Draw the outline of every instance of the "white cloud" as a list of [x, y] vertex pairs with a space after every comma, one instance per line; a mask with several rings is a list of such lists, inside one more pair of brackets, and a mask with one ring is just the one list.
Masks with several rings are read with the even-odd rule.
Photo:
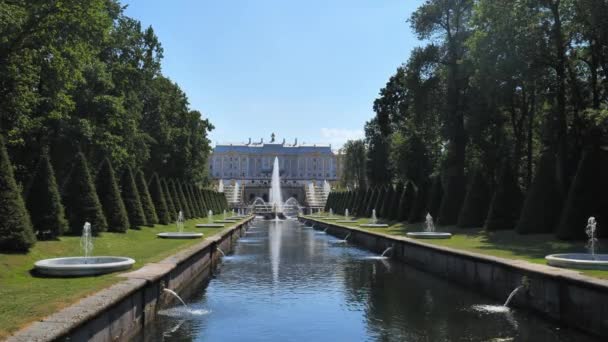
[[340, 148], [346, 141], [351, 140], [360, 139], [364, 137], [364, 133], [363, 130], [353, 130], [337, 128], [321, 128], [321, 136], [323, 140], [323, 143], [328, 143], [332, 145], [332, 148]]

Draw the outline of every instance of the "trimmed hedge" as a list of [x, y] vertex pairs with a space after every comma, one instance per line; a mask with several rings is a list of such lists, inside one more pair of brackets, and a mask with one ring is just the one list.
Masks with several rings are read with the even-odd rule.
[[606, 196], [608, 188], [608, 181], [606, 177], [608, 170], [608, 153], [597, 148], [584, 152], [579, 162], [577, 170], [569, 191], [559, 223], [556, 232], [556, 236], [560, 239], [568, 240], [571, 239], [584, 239], [587, 237], [585, 233], [586, 222], [590, 216], [594, 216], [599, 223], [596, 230], [597, 237], [608, 237], [608, 229], [606, 229], [608, 222], [608, 215], [605, 210], [608, 209], [608, 197]]
[[527, 194], [516, 229], [518, 233], [524, 234], [541, 233], [549, 233], [554, 231], [559, 219], [563, 197], [560, 191], [556, 177], [556, 159], [555, 154], [550, 151], [545, 151], [541, 156], [536, 175]]
[[129, 229], [130, 225], [127, 212], [119, 190], [118, 184], [114, 170], [109, 159], [105, 158], [102, 162], [97, 173], [95, 182], [98, 196], [109, 227], [108, 230], [114, 232], [119, 232], [124, 233]]
[[152, 177], [150, 178], [148, 186], [150, 195], [156, 211], [159, 223], [165, 225], [169, 224], [171, 221], [169, 211], [162, 186], [157, 173], [153, 173]]
[[62, 198], [66, 211], [66, 215], [69, 225], [69, 233], [73, 235], [81, 235], [85, 222], [91, 222], [92, 233], [96, 235], [107, 230], [108, 226], [104, 213], [91, 176], [87, 162], [82, 152], [76, 154], [73, 164], [62, 188]]
[[466, 178], [461, 170], [452, 169], [454, 170], [448, 170], [445, 174], [445, 191], [442, 197], [437, 223], [441, 225], [452, 225], [457, 223], [462, 206], [465, 195], [466, 187]]
[[4, 144], [4, 140], [0, 136], [0, 252], [27, 252], [31, 246], [33, 246], [36, 240], [30, 219], [20, 190], [15, 180], [13, 168]]
[[56, 238], [68, 230], [68, 223], [65, 215], [65, 211], [56, 181], [55, 174], [50, 159], [48, 151], [45, 149], [42, 153], [37, 165], [36, 170], [25, 193], [26, 205], [31, 217], [32, 224], [36, 235], [39, 240], [52, 239]]
[[120, 180], [121, 194], [129, 220], [132, 229], [139, 229], [139, 227], [147, 225], [147, 224], [136, 183], [131, 169], [128, 165], [124, 171]]
[[482, 227], [485, 221], [488, 212], [488, 208], [491, 197], [489, 187], [487, 182], [484, 176], [479, 169], [472, 173], [467, 189], [467, 192], [458, 217], [457, 226], [461, 228], [467, 228]]
[[153, 226], [159, 222], [157, 214], [151, 197], [145, 179], [143, 172], [139, 171], [136, 175], [136, 183], [145, 217], [146, 217], [146, 222], [148, 226]]
[[517, 178], [510, 164], [506, 162], [502, 165], [496, 189], [491, 201], [489, 211], [484, 226], [486, 230], [499, 230], [514, 229], [519, 218], [523, 199], [523, 195], [519, 186]]
[[168, 184], [165, 179], [160, 180], [167, 207], [169, 220], [172, 221], [176, 221], [177, 219], [177, 211], [173, 201], [173, 197], [170, 192]]

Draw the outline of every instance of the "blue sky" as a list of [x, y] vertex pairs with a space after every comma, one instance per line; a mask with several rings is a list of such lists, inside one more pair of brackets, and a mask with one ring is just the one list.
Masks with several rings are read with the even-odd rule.
[[213, 142], [237, 142], [263, 138], [267, 141], [273, 131], [281, 139], [311, 143], [330, 143], [336, 148], [350, 138], [363, 137], [363, 124], [373, 116], [372, 105], [380, 89], [400, 64], [406, 61], [412, 48], [419, 45], [406, 20], [423, 0], [194, 0], [128, 0], [126, 14], [143, 22], [144, 26], [152, 25], [164, 48], [163, 73], [181, 86], [188, 96], [192, 108], [201, 111], [217, 128], [210, 134]]

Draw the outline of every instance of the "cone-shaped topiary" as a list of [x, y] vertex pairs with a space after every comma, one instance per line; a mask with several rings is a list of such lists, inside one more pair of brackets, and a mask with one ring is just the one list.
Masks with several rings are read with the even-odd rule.
[[480, 170], [476, 170], [472, 175], [467, 188], [467, 193], [466, 195], [458, 217], [457, 226], [461, 228], [467, 228], [482, 227], [485, 221], [488, 211], [488, 207], [490, 199], [490, 191], [486, 179]]
[[374, 188], [372, 191], [371, 195], [367, 204], [366, 209], [365, 215], [366, 217], [370, 217], [377, 201], [380, 192], [380, 188]]
[[187, 185], [188, 196], [189, 196], [191, 202], [194, 209], [195, 215], [197, 217], [202, 217], [202, 211], [199, 203], [196, 198], [194, 194], [194, 187], [191, 185]]
[[159, 223], [165, 225], [169, 224], [171, 221], [169, 212], [163, 189], [157, 173], [154, 173], [150, 179], [148, 186], [149, 192], [156, 211]]
[[62, 188], [62, 197], [69, 225], [69, 233], [73, 235], [81, 235], [85, 222], [90, 222], [92, 231], [95, 235], [107, 230], [108, 226], [106, 219], [91, 176], [87, 162], [83, 154], [80, 151], [76, 156], [70, 171]]
[[556, 177], [556, 161], [555, 154], [549, 151], [545, 151], [541, 156], [536, 175], [526, 196], [518, 223], [516, 227], [517, 232], [522, 234], [539, 233], [546, 233], [553, 232], [559, 219], [562, 202], [563, 197], [559, 189]]
[[328, 211], [331, 204], [331, 202], [333, 198], [334, 193], [333, 192], [329, 192], [331, 193], [329, 194], [325, 204], [324, 211], [326, 212]]
[[95, 180], [97, 193], [107, 222], [109, 227], [108, 230], [114, 232], [126, 232], [130, 226], [126, 209], [120, 193], [114, 170], [109, 160], [106, 157], [102, 162], [96, 176]]
[[387, 191], [387, 187], [383, 186], [379, 189], [379, 193], [374, 206], [373, 208], [374, 210], [375, 208], [377, 217], [381, 217], [381, 215], [382, 215], [380, 211], [384, 203]]
[[21, 192], [15, 180], [13, 168], [9, 158], [2, 138], [0, 136], [0, 252], [27, 252], [36, 241], [29, 215], [26, 208]]
[[390, 218], [390, 209], [391, 209], [394, 198], [394, 193], [395, 193], [393, 185], [389, 185], [385, 193], [385, 197], [380, 211], [383, 218], [388, 219]]
[[445, 191], [442, 199], [437, 222], [441, 225], [452, 225], [457, 223], [457, 222], [466, 192], [466, 178], [461, 170], [451, 169], [453, 170], [447, 170], [445, 178]]
[[594, 216], [598, 222], [596, 236], [599, 237], [608, 237], [608, 231], [607, 226], [608, 220], [608, 216], [605, 211], [608, 207], [608, 200], [606, 194], [608, 187], [608, 180], [605, 178], [608, 171], [608, 152], [603, 151], [598, 148], [584, 152], [578, 166], [575, 176], [571, 185], [569, 191], [559, 224], [556, 231], [556, 236], [560, 239], [582, 239], [586, 237], [585, 230], [586, 223], [589, 217]]
[[199, 187], [195, 187], [196, 194], [201, 204], [202, 212], [202, 216], [205, 217], [207, 216], [207, 213], [209, 209], [204, 197], [203, 192]]
[[428, 181], [423, 183], [418, 188], [416, 192], [415, 200], [413, 201], [407, 220], [409, 223], [413, 223], [420, 222], [424, 220], [427, 213], [427, 205], [430, 185]]
[[391, 201], [390, 210], [388, 217], [391, 220], [397, 221], [399, 217], [399, 204], [404, 188], [403, 182], [399, 182], [396, 186], [393, 192], [393, 196]]
[[141, 201], [134, 176], [131, 168], [127, 165], [122, 175], [120, 182], [121, 194], [129, 220], [130, 228], [136, 229], [147, 224]]
[[502, 165], [496, 189], [491, 201], [487, 217], [485, 223], [485, 230], [497, 230], [514, 229], [520, 214], [523, 197], [517, 178], [509, 162], [505, 161]]
[[168, 216], [170, 221], [175, 221], [177, 218], [177, 211], [173, 202], [173, 199], [167, 183], [165, 180], [166, 179], [162, 179], [160, 180], [168, 211]]
[[367, 205], [372, 194], [372, 189], [369, 187], [365, 189], [365, 193], [356, 210], [355, 214], [358, 216], [365, 216], [366, 211], [367, 209]]
[[39, 240], [56, 238], [68, 230], [68, 223], [65, 217], [65, 212], [64, 208], [56, 181], [54, 171], [50, 159], [48, 151], [45, 149], [42, 153], [37, 165], [35, 173], [25, 193], [27, 209], [30, 213], [34, 231]]
[[414, 202], [416, 198], [416, 193], [417, 191], [414, 185], [411, 181], [408, 181], [405, 186], [404, 191], [400, 200], [400, 208], [398, 220], [401, 221], [406, 221], [412, 208]]
[[175, 181], [171, 180], [169, 180], [168, 185], [170, 192], [171, 197], [174, 204], [176, 213], [180, 211], [184, 212], [184, 210], [181, 202], [179, 198], [179, 195], [177, 191], [177, 187]]
[[443, 195], [443, 188], [440, 176], [435, 176], [432, 180], [432, 184], [429, 190], [430, 191], [427, 200], [428, 200], [427, 204], [427, 208], [426, 210], [432, 217], [436, 217], [438, 214], [442, 199]]
[[158, 217], [151, 197], [145, 179], [143, 172], [139, 171], [136, 176], [136, 183], [145, 217], [146, 217], [146, 222], [148, 226], [153, 226], [158, 223]]
[[185, 217], [189, 219], [193, 218], [193, 216], [189, 205], [184, 192], [184, 186], [178, 180], [175, 185], [176, 185], [176, 188], [181, 207]]

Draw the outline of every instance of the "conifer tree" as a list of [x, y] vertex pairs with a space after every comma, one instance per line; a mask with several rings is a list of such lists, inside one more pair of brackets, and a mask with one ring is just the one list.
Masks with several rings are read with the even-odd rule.
[[107, 230], [108, 226], [106, 219], [89, 170], [88, 164], [82, 152], [76, 154], [73, 164], [62, 188], [62, 197], [69, 225], [69, 233], [73, 235], [81, 235], [83, 227], [86, 222], [90, 223], [93, 234], [96, 235]]
[[30, 215], [34, 230], [38, 239], [51, 239], [56, 238], [68, 230], [68, 223], [65, 217], [65, 211], [56, 181], [54, 172], [49, 155], [48, 150], [44, 149], [39, 160], [33, 177], [25, 193], [26, 205]]
[[114, 232], [126, 232], [130, 226], [126, 209], [120, 193], [114, 170], [109, 160], [106, 157], [102, 162], [96, 176], [96, 181], [95, 179], [97, 193], [107, 222], [109, 227], [108, 230]]
[[428, 200], [427, 207], [427, 213], [433, 217], [437, 217], [443, 195], [443, 189], [440, 175], [432, 178], [432, 184], [429, 190]]
[[169, 224], [171, 222], [167, 205], [164, 192], [160, 181], [157, 173], [153, 173], [152, 177], [150, 179], [148, 186], [151, 198], [155, 208], [157, 215], [159, 223], [165, 225]]
[[4, 144], [4, 140], [0, 137], [0, 252], [27, 252], [31, 246], [33, 246], [36, 240], [28, 213], [20, 190], [15, 180], [13, 168]]
[[176, 184], [174, 180], [169, 180], [168, 185], [173, 203], [174, 204], [176, 213], [179, 213], [179, 211], [185, 212], [182, 204], [179, 198], [179, 194], [178, 193]]
[[146, 219], [141, 201], [134, 176], [131, 168], [128, 165], [123, 172], [120, 183], [121, 193], [122, 197], [129, 220], [131, 229], [138, 229], [143, 226], [147, 225]]
[[415, 198], [412, 204], [407, 220], [409, 223], [413, 223], [420, 222], [424, 220], [427, 213], [426, 209], [427, 207], [428, 198], [430, 185], [429, 185], [428, 181], [418, 187]]
[[159, 222], [157, 214], [151, 197], [145, 179], [143, 172], [139, 171], [136, 176], [136, 183], [145, 217], [146, 217], [146, 222], [148, 226], [153, 226]]

